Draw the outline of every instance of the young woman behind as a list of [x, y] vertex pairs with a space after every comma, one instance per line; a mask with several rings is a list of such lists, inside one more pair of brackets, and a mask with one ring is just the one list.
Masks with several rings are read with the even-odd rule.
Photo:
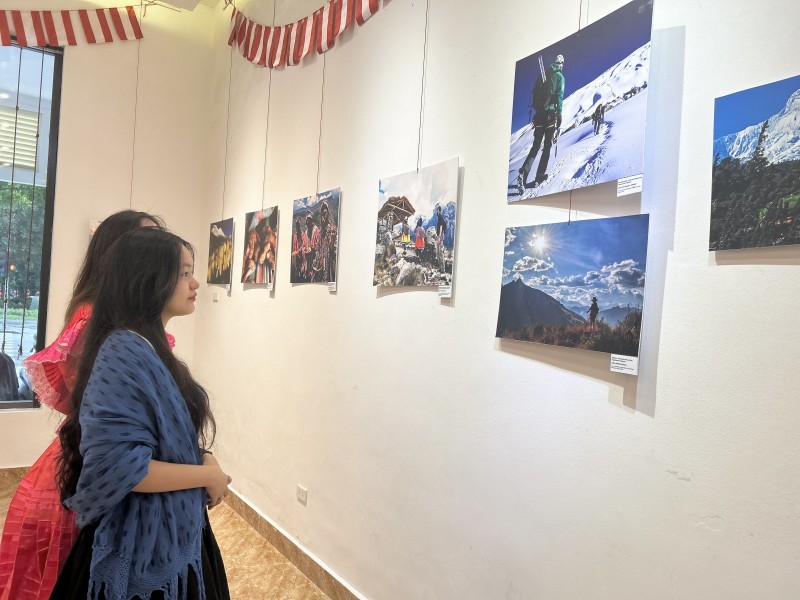
[[156, 229], [141, 229], [122, 236], [110, 250], [102, 266], [103, 276], [96, 297], [66, 421], [61, 430], [62, 462], [59, 483], [65, 505], [75, 511], [81, 531], [54, 588], [52, 598], [106, 600], [208, 599], [229, 598], [222, 559], [207, 520], [206, 504], [217, 505], [227, 493], [228, 478], [210, 454], [201, 450], [212, 441], [215, 429], [207, 394], [170, 350], [164, 328], [169, 318], [193, 313], [198, 284], [193, 275], [193, 256], [190, 245], [171, 233]]
[[[61, 445], [57, 437], [26, 474], [11, 500], [0, 545], [0, 600], [43, 600], [48, 599], [60, 570], [78, 534], [74, 514], [61, 506], [55, 477]], [[65, 327], [57, 339], [45, 349], [27, 358], [24, 363], [40, 402], [61, 413], [66, 414], [69, 396], [73, 386], [81, 337], [91, 314], [91, 307], [99, 282], [99, 264], [109, 247], [123, 234], [147, 226], [164, 228], [159, 218], [143, 212], [125, 210], [107, 217], [98, 227], [90, 242], [66, 312]]]

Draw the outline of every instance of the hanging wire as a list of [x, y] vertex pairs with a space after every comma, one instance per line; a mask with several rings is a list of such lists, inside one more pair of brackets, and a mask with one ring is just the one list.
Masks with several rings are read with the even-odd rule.
[[[136, 144], [136, 139], [138, 112], [139, 86], [140, 64], [141, 39], [137, 39], [137, 46], [136, 70], [135, 87], [135, 93], [134, 114], [133, 127], [132, 146], [131, 169], [131, 175], [129, 201], [129, 209], [132, 209], [132, 202], [134, 186], [134, 175]], [[143, 8], [141, 0], [140, 1], [140, 13], [144, 16], [146, 8]]]
[[426, 78], [426, 72], [428, 45], [429, 15], [430, 0], [426, 0], [424, 42], [423, 59], [421, 83], [418, 139], [417, 172], [419, 172], [421, 159], [421, 149], [423, 125], [424, 97]]
[[224, 161], [223, 172], [223, 186], [222, 197], [221, 220], [224, 220], [224, 214], [226, 190], [227, 176], [228, 143], [229, 131], [230, 113], [232, 78], [234, 44], [231, 44], [229, 67], [229, 79], [226, 120]]
[[[568, 227], [571, 223], [572, 215], [572, 195], [573, 191], [571, 188], [569, 199], [568, 225]], [[582, 13], [583, 0], [580, 0], [579, 10], [578, 33], [581, 29]], [[587, 1], [587, 26], [588, 24], [588, 16], [589, 0], [585, 0]], [[576, 211], [576, 218], [577, 216], [577, 209]]]
[[573, 190], [570, 190], [569, 200], [568, 219], [568, 226], [569, 226], [571, 222], [572, 210], [572, 196]]
[[[265, 140], [264, 161], [262, 188], [262, 197], [261, 208], [264, 209], [266, 192], [266, 181], [268, 149], [270, 114], [271, 99], [272, 69], [268, 69], [269, 71], [268, 93]], [[272, 31], [273, 29], [274, 31], [276, 7], [276, 2], [273, 2]], [[225, 7], [234, 2], [227, 0]]]
[[12, 160], [9, 204], [7, 238], [2, 295], [3, 293], [3, 320], [2, 343], [0, 347], [0, 352], [5, 353], [8, 300], [9, 284], [9, 272], [11, 233], [14, 194], [16, 163], [16, 150], [18, 131], [19, 105], [21, 78], [22, 62], [23, 58], [22, 53], [24, 48], [20, 47], [15, 108], [14, 135], [12, 153]]
[[36, 194], [36, 180], [38, 169], [38, 157], [40, 134], [41, 110], [44, 72], [44, 52], [41, 53], [39, 96], [38, 101], [36, 130], [33, 173], [31, 197], [31, 204], [28, 237], [28, 244], [26, 260], [25, 280], [23, 294], [23, 313], [19, 347], [18, 348], [18, 358], [21, 358], [23, 353], [23, 340], [25, 329], [26, 316], [28, 305], [28, 290], [30, 271], [31, 252], [33, 233], [33, 225]]
[[152, 6], [157, 6], [162, 8], [166, 8], [175, 12], [182, 12], [180, 8], [173, 7], [162, 3], [157, 0], [146, 0], [143, 15], [146, 14], [147, 7]]
[[323, 65], [321, 91], [320, 112], [319, 129], [318, 146], [317, 171], [315, 193], [317, 196], [319, 193], [320, 170], [321, 162], [321, 150], [322, 132], [323, 118], [324, 100], [325, 84], [326, 62], [326, 55], [322, 54]]

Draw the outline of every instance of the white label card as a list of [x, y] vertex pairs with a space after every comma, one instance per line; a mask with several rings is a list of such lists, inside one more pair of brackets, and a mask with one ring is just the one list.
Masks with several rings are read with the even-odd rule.
[[337, 288], [337, 285], [335, 281], [330, 281], [332, 282], [328, 282], [328, 291], [331, 292], [336, 292]]
[[267, 288], [269, 292], [273, 291], [274, 285], [274, 284], [271, 280], [268, 284]]
[[439, 285], [437, 293], [438, 297], [443, 298], [451, 298], [452, 294], [452, 285]]
[[638, 357], [634, 357], [612, 354], [610, 362], [610, 371], [626, 374], [634, 375], [638, 375], [638, 364], [639, 360]]
[[642, 191], [642, 187], [643, 175], [641, 174], [618, 179], [617, 184], [617, 197], [640, 192]]

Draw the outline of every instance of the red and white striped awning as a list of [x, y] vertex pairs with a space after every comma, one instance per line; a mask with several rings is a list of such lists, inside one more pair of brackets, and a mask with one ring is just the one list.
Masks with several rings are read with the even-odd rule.
[[13, 37], [20, 46], [70, 46], [87, 43], [91, 44], [140, 39], [144, 36], [133, 7], [129, 6], [123, 8], [89, 9], [66, 11], [34, 11], [0, 10], [0, 46], [11, 46]]
[[232, 46], [235, 44], [244, 58], [255, 64], [272, 68], [299, 64], [301, 60], [313, 50], [321, 54], [333, 48], [337, 37], [355, 22], [360, 26], [379, 10], [379, 0], [330, 0], [327, 4], [309, 16], [287, 25], [271, 27], [253, 22], [242, 13], [234, 8], [231, 20], [231, 28], [228, 44]]

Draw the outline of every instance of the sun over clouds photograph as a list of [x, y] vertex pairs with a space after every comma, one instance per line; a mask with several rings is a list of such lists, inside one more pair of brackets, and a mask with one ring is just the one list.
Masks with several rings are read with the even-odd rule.
[[649, 215], [629, 216], [510, 228], [506, 229], [501, 294], [496, 337], [632, 356], [638, 355], [644, 292]]

